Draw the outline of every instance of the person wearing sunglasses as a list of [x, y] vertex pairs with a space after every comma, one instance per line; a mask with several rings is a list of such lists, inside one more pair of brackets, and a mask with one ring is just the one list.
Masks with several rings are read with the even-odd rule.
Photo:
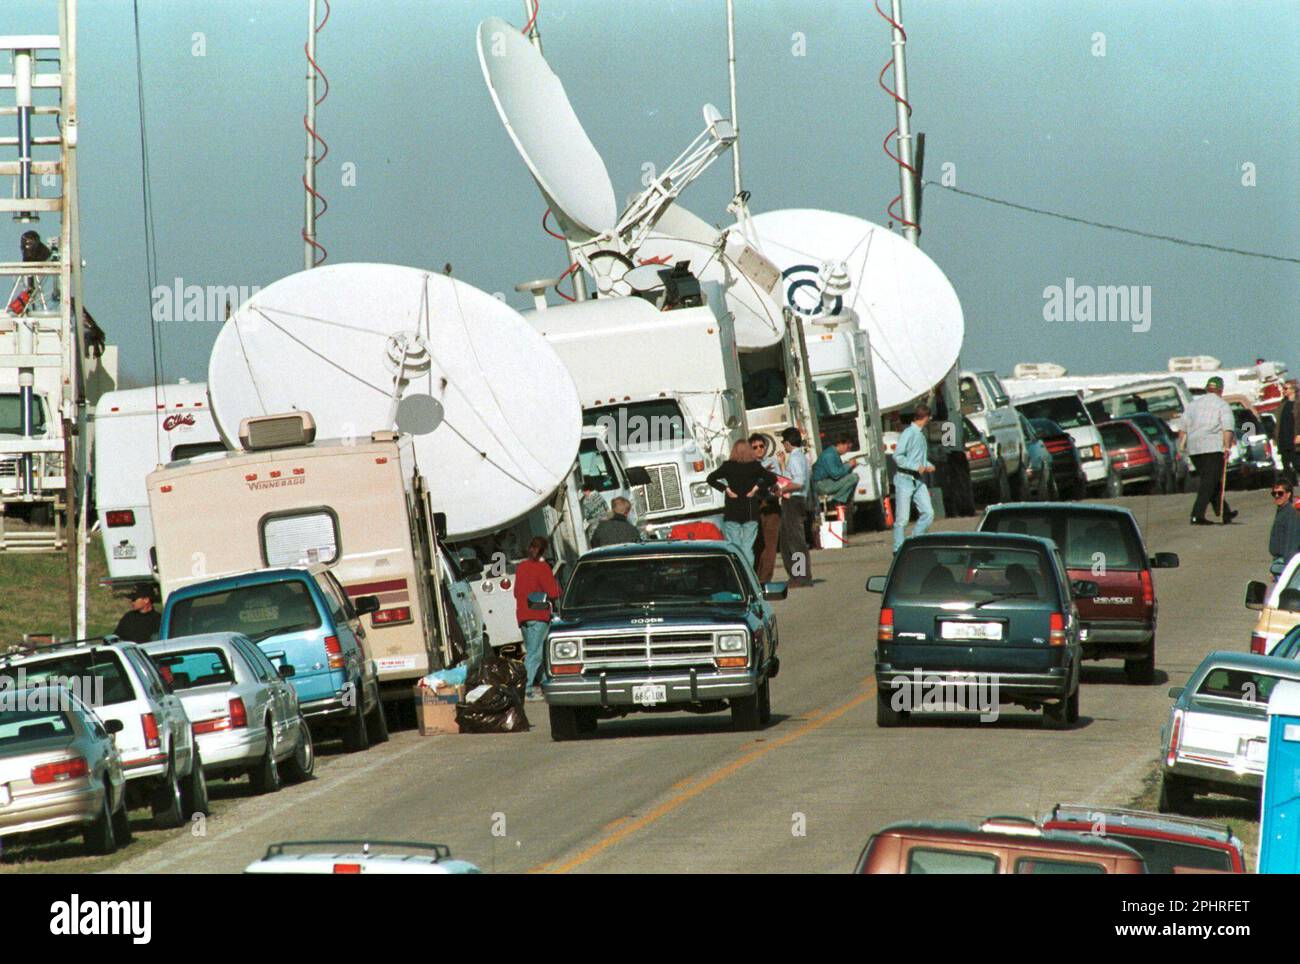
[[1280, 479], [1272, 485], [1271, 494], [1276, 510], [1269, 538], [1269, 551], [1274, 561], [1272, 567], [1277, 573], [1295, 553], [1300, 552], [1300, 511], [1295, 507], [1294, 488], [1290, 480]]

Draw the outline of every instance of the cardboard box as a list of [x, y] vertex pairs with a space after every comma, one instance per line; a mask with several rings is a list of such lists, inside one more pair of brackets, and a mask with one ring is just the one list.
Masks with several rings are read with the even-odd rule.
[[419, 733], [423, 736], [459, 733], [455, 714], [457, 706], [463, 698], [463, 687], [435, 692], [422, 687], [415, 687], [414, 696]]

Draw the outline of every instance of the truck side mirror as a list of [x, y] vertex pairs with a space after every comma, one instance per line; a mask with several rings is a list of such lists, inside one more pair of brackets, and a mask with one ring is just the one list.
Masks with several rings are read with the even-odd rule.
[[1167, 694], [1171, 699], [1177, 699], [1181, 697], [1186, 687], [1175, 686], [1168, 689]]
[[1159, 552], [1150, 558], [1150, 564], [1151, 568], [1178, 568], [1180, 564], [1179, 556], [1175, 553], [1167, 552]]
[[651, 484], [651, 479], [647, 470], [642, 466], [632, 466], [625, 469], [625, 473], [629, 486], [633, 487], [647, 485]]
[[763, 598], [768, 601], [776, 601], [785, 600], [788, 596], [788, 584], [784, 582], [768, 582], [763, 584]]
[[876, 575], [868, 578], [866, 585], [866, 591], [874, 593], [883, 593], [886, 587], [887, 577], [883, 575]]
[[359, 616], [375, 613], [380, 609], [380, 602], [377, 596], [371, 595], [357, 597], [353, 603], [356, 614]]
[[1244, 604], [1246, 608], [1257, 610], [1262, 609], [1268, 593], [1268, 588], [1263, 582], [1257, 581], [1250, 581], [1246, 587], [1245, 600]]
[[445, 540], [447, 532], [447, 518], [446, 513], [436, 511], [433, 515], [434, 529], [436, 538], [440, 542]]
[[106, 733], [111, 734], [116, 734], [123, 731], [124, 727], [124, 722], [120, 719], [113, 718], [104, 721], [103, 726]]

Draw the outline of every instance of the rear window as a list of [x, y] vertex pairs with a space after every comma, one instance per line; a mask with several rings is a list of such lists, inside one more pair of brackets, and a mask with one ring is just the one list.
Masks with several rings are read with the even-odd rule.
[[269, 567], [334, 563], [338, 557], [339, 538], [337, 516], [325, 507], [310, 510], [266, 516], [262, 521], [261, 534], [264, 563]]
[[1146, 560], [1141, 542], [1129, 518], [1121, 514], [1094, 512], [1046, 511], [1027, 509], [1020, 510], [992, 511], [981, 527], [981, 531], [1026, 534], [1050, 539], [1057, 544], [1068, 568], [1099, 572], [1102, 564], [1106, 570], [1135, 571], [1146, 569]]
[[1092, 425], [1091, 420], [1080, 398], [1074, 395], [1069, 395], [1020, 403], [1017, 408], [1031, 419], [1047, 419], [1066, 429]]
[[1109, 418], [1119, 418], [1138, 413], [1147, 412], [1158, 415], [1173, 416], [1181, 414], [1183, 410], [1182, 402], [1176, 389], [1172, 386], [1147, 389], [1091, 400], [1088, 405], [1089, 410], [1099, 409]]
[[1015, 864], [1015, 874], [1074, 874], [1078, 875], [1105, 874], [1105, 869], [1101, 864], [1054, 859], [1030, 858], [1020, 858]]
[[1108, 449], [1132, 447], [1140, 444], [1140, 439], [1134, 431], [1128, 425], [1110, 424], [1105, 424], [1099, 427], [1102, 436], [1103, 442]]
[[22, 665], [27, 685], [56, 684], [64, 685], [86, 703], [93, 706], [108, 706], [136, 699], [134, 688], [118, 654], [112, 649], [87, 653], [74, 653]]
[[1208, 672], [1197, 689], [1196, 695], [1236, 700], [1247, 703], [1266, 704], [1280, 678], [1268, 674], [1227, 667], [1215, 667]]
[[234, 683], [234, 675], [224, 652], [219, 649], [207, 649], [159, 654], [151, 657], [157, 667], [169, 669], [173, 688], [179, 690], [210, 685]]
[[907, 874], [998, 874], [999, 864], [997, 857], [989, 854], [957, 851], [949, 851], [918, 847], [910, 850], [907, 869]]
[[1108, 836], [1118, 840], [1135, 850], [1143, 857], [1150, 874], [1173, 874], [1175, 867], [1190, 869], [1229, 872], [1233, 872], [1233, 864], [1229, 853], [1221, 849], [1180, 842], [1137, 836], [1128, 836], [1111, 832]]
[[920, 600], [986, 602], [998, 599], [1021, 599], [1056, 601], [1055, 581], [1047, 557], [1035, 550], [997, 547], [943, 547], [921, 546], [906, 549], [891, 579], [889, 593], [891, 600], [901, 596]]
[[283, 581], [253, 585], [176, 600], [169, 609], [168, 636], [174, 637], [211, 632], [237, 632], [256, 642], [276, 635], [316, 628], [321, 625], [320, 616], [307, 584], [297, 578]]
[[52, 737], [71, 736], [74, 731], [71, 723], [66, 714], [60, 711], [42, 710], [10, 710], [0, 712], [0, 748], [10, 749]]

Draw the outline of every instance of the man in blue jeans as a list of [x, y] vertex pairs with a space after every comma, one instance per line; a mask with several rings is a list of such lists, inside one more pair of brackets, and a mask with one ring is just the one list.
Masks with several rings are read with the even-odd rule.
[[934, 471], [934, 467], [928, 460], [928, 444], [924, 430], [930, 419], [930, 408], [923, 403], [915, 407], [911, 424], [900, 434], [894, 455], [897, 471], [893, 480], [896, 502], [893, 532], [893, 549], [896, 554], [904, 540], [913, 502], [917, 506], [918, 514], [913, 535], [920, 536], [926, 532], [934, 518], [930, 495], [924, 476]]

